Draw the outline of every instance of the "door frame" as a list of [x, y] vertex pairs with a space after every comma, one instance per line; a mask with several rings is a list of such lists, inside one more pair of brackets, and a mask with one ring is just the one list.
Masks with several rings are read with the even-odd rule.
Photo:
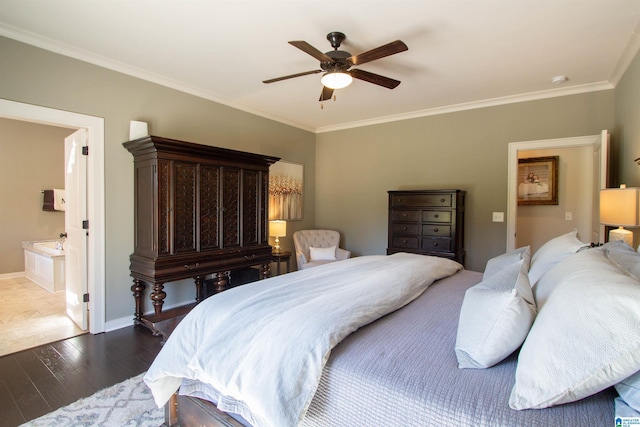
[[[600, 151], [599, 174], [599, 188], [594, 188], [594, 192], [599, 194], [599, 189], [608, 187], [608, 165], [609, 143], [610, 135], [607, 130], [603, 130], [600, 134], [587, 136], [542, 140], [515, 142], [509, 143], [508, 148], [508, 192], [507, 215], [507, 235], [506, 250], [511, 251], [515, 249], [516, 243], [517, 195], [518, 152], [528, 150], [539, 150], [559, 148], [572, 148], [586, 146], [592, 146]], [[604, 242], [605, 232], [605, 227], [600, 224], [599, 229], [600, 242]]]
[[92, 197], [87, 197], [87, 218], [89, 225], [86, 260], [87, 268], [88, 291], [90, 295], [89, 308], [89, 331], [93, 334], [105, 332], [105, 193], [104, 154], [104, 118], [92, 116], [12, 101], [0, 98], [0, 117], [56, 126], [65, 126], [73, 129], [86, 128], [88, 132], [89, 155], [87, 159], [87, 193]]

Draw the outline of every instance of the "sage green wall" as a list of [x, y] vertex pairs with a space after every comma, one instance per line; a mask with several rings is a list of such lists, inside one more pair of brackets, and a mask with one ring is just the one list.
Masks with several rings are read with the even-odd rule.
[[[134, 307], [129, 274], [129, 256], [133, 249], [133, 158], [121, 145], [129, 139], [129, 120], [148, 121], [152, 134], [215, 146], [275, 156], [305, 165], [305, 178], [304, 219], [288, 225], [288, 235], [281, 244], [285, 250], [292, 247], [290, 234], [297, 229], [310, 228], [314, 225], [315, 134], [152, 83], [5, 38], [0, 37], [0, 50], [2, 57], [2, 77], [0, 81], [0, 98], [101, 117], [105, 120], [106, 261], [106, 321], [132, 316]], [[167, 285], [168, 304], [170, 297], [188, 291], [191, 296], [175, 297], [181, 300], [193, 298], [194, 289]]]
[[70, 134], [73, 130], [63, 128], [0, 118], [0, 201], [0, 274], [20, 273], [24, 271], [24, 256], [21, 244], [25, 241], [56, 239], [65, 229], [65, 212], [42, 211], [43, 199], [42, 189], [65, 188], [64, 165], [64, 138]]
[[[612, 147], [612, 157], [615, 167], [615, 176], [610, 186], [614, 187], [620, 184], [625, 184], [630, 187], [640, 187], [640, 167], [633, 160], [640, 157], [640, 53], [638, 53], [616, 88], [616, 113], [615, 142]], [[635, 229], [636, 239], [636, 245], [639, 240], [640, 229]]]
[[492, 211], [507, 212], [507, 163], [508, 143], [513, 142], [600, 134], [601, 130], [614, 128], [614, 90], [576, 95], [458, 112], [326, 133], [317, 135], [316, 168], [316, 227], [337, 228], [344, 236], [344, 245], [356, 255], [384, 254], [387, 246], [387, 190], [437, 189], [441, 188], [466, 190], [465, 237], [466, 259], [465, 268], [482, 272], [488, 259], [506, 251], [506, 223], [492, 223]]

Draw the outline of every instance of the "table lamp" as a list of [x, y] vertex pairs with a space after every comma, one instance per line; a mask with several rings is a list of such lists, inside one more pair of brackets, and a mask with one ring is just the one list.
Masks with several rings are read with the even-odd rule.
[[286, 236], [286, 221], [280, 220], [274, 220], [269, 222], [269, 234], [271, 237], [275, 237], [275, 241], [274, 252], [278, 254], [281, 250], [279, 243], [279, 237], [283, 237]]
[[609, 241], [617, 240], [621, 240], [633, 247], [633, 232], [623, 227], [638, 227], [640, 224], [640, 188], [628, 188], [622, 186], [619, 188], [610, 188], [600, 190], [600, 223], [609, 226], [617, 226], [617, 229], [612, 229], [609, 234]]

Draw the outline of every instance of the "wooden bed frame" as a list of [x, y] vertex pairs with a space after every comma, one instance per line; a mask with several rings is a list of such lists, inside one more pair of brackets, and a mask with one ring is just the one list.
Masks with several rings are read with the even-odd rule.
[[165, 406], [165, 421], [164, 426], [171, 427], [188, 427], [192, 426], [197, 427], [205, 426], [218, 427], [246, 427], [227, 414], [221, 411], [211, 402], [198, 398], [180, 395], [176, 392], [172, 396]]

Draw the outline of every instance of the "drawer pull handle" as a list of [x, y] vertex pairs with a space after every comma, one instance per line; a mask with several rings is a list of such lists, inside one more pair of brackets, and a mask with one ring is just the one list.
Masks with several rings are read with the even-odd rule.
[[245, 257], [244, 255], [245, 259], [250, 260], [255, 258], [257, 256], [254, 254], [253, 254], [250, 256], [245, 255]]
[[184, 265], [185, 269], [188, 269], [186, 270], [190, 269], [190, 266], [189, 265]]
[[440, 202], [444, 203], [446, 199], [442, 198], [441, 197]]
[[402, 243], [405, 244], [407, 243], [407, 240], [403, 240]]
[[434, 232], [438, 232], [438, 228], [434, 228], [433, 230]]
[[434, 214], [434, 218], [439, 218], [439, 214]]
[[432, 246], [437, 247], [438, 245], [438, 243], [436, 242], [432, 244], [434, 245]]
[[402, 215], [403, 217], [407, 217], [407, 213], [403, 213]]
[[405, 227], [407, 226], [403, 227], [403, 231], [407, 231], [407, 227]]

